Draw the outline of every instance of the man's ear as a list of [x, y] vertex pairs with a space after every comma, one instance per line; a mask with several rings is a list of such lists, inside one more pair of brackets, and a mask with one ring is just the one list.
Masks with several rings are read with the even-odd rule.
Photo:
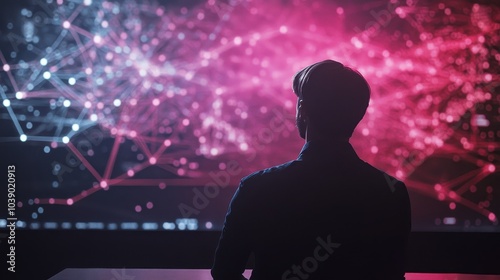
[[306, 115], [307, 117], [307, 112], [306, 110], [304, 101], [302, 99], [298, 101], [298, 106], [299, 114], [301, 117], [301, 118], [305, 119]]

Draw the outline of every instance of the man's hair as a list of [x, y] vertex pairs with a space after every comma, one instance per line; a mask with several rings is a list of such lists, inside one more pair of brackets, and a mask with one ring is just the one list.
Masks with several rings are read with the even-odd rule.
[[325, 60], [306, 67], [298, 72], [294, 77], [293, 84], [293, 89], [295, 93], [303, 102], [310, 124], [320, 131], [317, 131], [328, 137], [350, 137], [357, 125], [363, 117], [367, 109], [370, 97], [370, 88], [364, 77], [357, 71], [345, 66], [341, 63], [331, 60]]

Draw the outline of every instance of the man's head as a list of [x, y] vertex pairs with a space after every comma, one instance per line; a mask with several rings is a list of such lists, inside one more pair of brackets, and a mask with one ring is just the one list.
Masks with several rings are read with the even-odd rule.
[[301, 137], [306, 138], [306, 131], [314, 130], [314, 133], [326, 139], [343, 139], [351, 137], [352, 133], [359, 122], [363, 117], [366, 111], [370, 97], [370, 88], [367, 82], [360, 73], [338, 62], [331, 60], [326, 60], [308, 66], [301, 70], [294, 76], [293, 85], [293, 90], [298, 97], [296, 122]]

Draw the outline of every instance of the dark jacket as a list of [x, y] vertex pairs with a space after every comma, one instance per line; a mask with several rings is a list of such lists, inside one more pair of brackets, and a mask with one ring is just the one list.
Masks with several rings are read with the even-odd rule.
[[296, 160], [251, 174], [243, 179], [230, 204], [217, 250], [211, 274], [217, 280], [240, 279], [251, 251], [255, 256], [255, 266], [250, 279], [310, 280], [319, 279], [404, 279], [405, 248], [411, 227], [410, 204], [406, 186], [401, 182], [361, 160], [348, 142], [329, 143], [307, 142]]

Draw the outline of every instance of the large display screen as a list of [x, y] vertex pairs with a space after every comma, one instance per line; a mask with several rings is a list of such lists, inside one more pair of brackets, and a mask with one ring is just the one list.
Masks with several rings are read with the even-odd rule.
[[17, 227], [26, 229], [115, 230], [220, 230], [229, 201], [241, 178], [255, 171], [295, 159], [304, 143], [295, 128], [295, 96], [291, 89], [292, 76], [300, 69], [316, 61], [333, 59], [359, 70], [370, 83], [372, 94], [368, 111], [350, 140], [361, 159], [405, 182], [412, 201], [413, 231], [499, 231], [498, 218], [500, 214], [499, 116], [500, 6], [490, 1], [455, 1], [393, 0], [387, 1], [267, 0], [183, 1], [21, 0], [2, 3], [0, 15], [0, 167], [2, 196], [6, 202], [0, 212], [0, 229], [15, 217]]

